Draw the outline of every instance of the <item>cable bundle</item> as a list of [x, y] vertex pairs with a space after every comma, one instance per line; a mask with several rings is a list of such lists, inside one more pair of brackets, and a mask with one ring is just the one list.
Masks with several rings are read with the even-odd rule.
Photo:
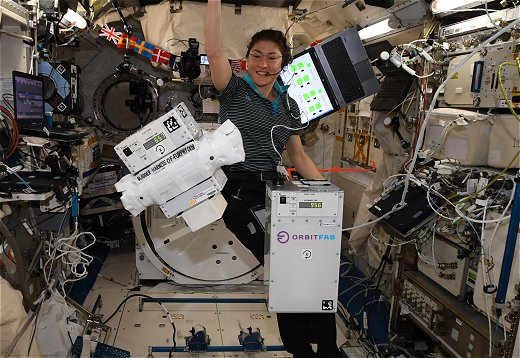
[[10, 111], [5, 108], [4, 106], [0, 105], [0, 111], [2, 114], [1, 118], [9, 138], [9, 145], [5, 148], [2, 146], [1, 152], [2, 150], [1, 159], [2, 161], [7, 159], [15, 152], [19, 139], [19, 131], [18, 126], [13, 116]]
[[[88, 273], [87, 268], [93, 260], [93, 256], [86, 254], [85, 250], [93, 245], [96, 241], [95, 235], [90, 232], [79, 232], [75, 231], [70, 237], [57, 238], [53, 239], [51, 235], [51, 240], [47, 242], [47, 254], [49, 258], [44, 265], [44, 276], [47, 283], [51, 281], [51, 274], [55, 263], [59, 265], [57, 267], [60, 271], [57, 278], [61, 286], [63, 293], [66, 283], [80, 280], [86, 277]], [[85, 240], [83, 247], [81, 249], [79, 240]], [[86, 242], [87, 236], [91, 238], [91, 242]], [[51, 264], [51, 268], [47, 269], [48, 264]]]

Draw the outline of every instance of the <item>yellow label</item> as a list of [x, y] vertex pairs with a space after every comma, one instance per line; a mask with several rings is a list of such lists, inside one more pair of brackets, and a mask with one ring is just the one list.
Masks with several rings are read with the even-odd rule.
[[452, 77], [452, 79], [458, 79], [459, 78], [459, 74], [457, 71]]

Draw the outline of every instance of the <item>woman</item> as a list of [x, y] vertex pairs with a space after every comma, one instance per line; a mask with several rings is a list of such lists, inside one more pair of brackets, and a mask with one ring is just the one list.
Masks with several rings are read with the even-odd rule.
[[[213, 84], [219, 92], [221, 121], [230, 120], [241, 130], [246, 156], [245, 161], [226, 168], [228, 181], [222, 193], [229, 204], [223, 216], [226, 225], [255, 256], [262, 265], [264, 260], [264, 239], [263, 228], [259, 227], [250, 210], [255, 206], [265, 204], [265, 181], [274, 179], [277, 165], [281, 162], [281, 153], [285, 147], [289, 157], [299, 174], [308, 179], [323, 179], [316, 166], [303, 149], [299, 134], [301, 127], [300, 113], [296, 102], [287, 95], [287, 87], [280, 86], [276, 81], [278, 74], [291, 60], [290, 48], [283, 34], [275, 30], [263, 30], [255, 34], [247, 47], [247, 74], [241, 79], [233, 74], [227, 57], [223, 49], [220, 0], [208, 0], [205, 28], [205, 49], [209, 62]], [[293, 354], [295, 358], [320, 357], [333, 358], [341, 356], [336, 345], [336, 328], [333, 314], [278, 314], [278, 323], [282, 340], [287, 351]], [[319, 344], [316, 355], [310, 347], [310, 342]]]
[[265, 181], [274, 179], [277, 165], [282, 161], [280, 155], [285, 147], [296, 170], [306, 179], [323, 179], [315, 165], [303, 149], [299, 134], [301, 128], [300, 113], [296, 102], [287, 95], [286, 88], [279, 85], [276, 81], [278, 74], [291, 58], [290, 49], [283, 34], [275, 30], [263, 30], [255, 34], [247, 48], [248, 71], [242, 79], [233, 74], [222, 44], [221, 3], [217, 0], [209, 0], [208, 4], [205, 28], [205, 49], [209, 62], [213, 84], [220, 93], [219, 98], [221, 107], [220, 114], [222, 122], [229, 119], [237, 126], [242, 135], [246, 156], [245, 161], [225, 168], [229, 180], [222, 192], [229, 204], [223, 217], [226, 225], [248, 249], [252, 251], [259, 262], [263, 263], [263, 250], [264, 234], [249, 210], [253, 207], [265, 203]]

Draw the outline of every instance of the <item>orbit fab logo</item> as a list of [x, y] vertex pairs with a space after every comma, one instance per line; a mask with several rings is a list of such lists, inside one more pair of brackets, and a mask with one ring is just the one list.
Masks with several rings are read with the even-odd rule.
[[277, 235], [277, 238], [278, 242], [284, 244], [288, 242], [290, 238], [290, 236], [288, 232], [284, 231], [280, 231]]
[[323, 242], [336, 240], [336, 236], [333, 234], [324, 234], [326, 233], [319, 234], [309, 233], [303, 234], [297, 233], [299, 234], [290, 234], [286, 231], [280, 231], [277, 235], [277, 241], [282, 244], [288, 243], [291, 239], [294, 241], [323, 241]]

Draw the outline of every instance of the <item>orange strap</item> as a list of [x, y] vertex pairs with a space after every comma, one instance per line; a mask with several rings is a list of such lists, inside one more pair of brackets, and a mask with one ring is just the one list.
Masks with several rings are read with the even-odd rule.
[[[335, 167], [327, 168], [319, 168], [318, 170], [321, 172], [338, 172], [336, 173], [345, 172], [355, 173], [362, 172], [375, 172], [376, 170], [376, 163], [373, 161], [371, 161], [372, 167], [371, 169], [367, 169], [358, 167], [352, 168], [344, 168], [333, 166]], [[293, 174], [297, 170], [295, 168], [291, 168], [287, 169], [289, 176], [290, 180], [291, 178], [292, 180]]]

